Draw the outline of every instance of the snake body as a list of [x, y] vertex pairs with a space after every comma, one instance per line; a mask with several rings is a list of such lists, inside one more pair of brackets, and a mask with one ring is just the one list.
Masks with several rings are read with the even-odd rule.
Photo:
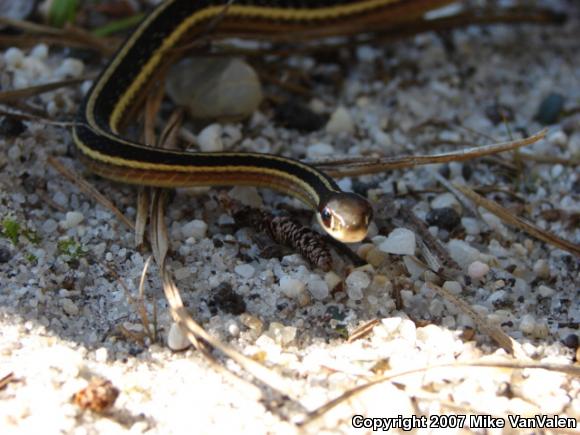
[[133, 184], [166, 187], [177, 187], [203, 185], [251, 185], [271, 188], [293, 195], [317, 211], [317, 217], [323, 228], [334, 237], [344, 242], [356, 242], [365, 238], [373, 210], [366, 200], [358, 195], [341, 191], [330, 177], [308, 165], [292, 159], [274, 155], [246, 152], [198, 153], [161, 149], [124, 138], [120, 133], [122, 122], [154, 76], [170, 57], [175, 48], [196, 34], [202, 34], [215, 22], [216, 32], [273, 39], [276, 35], [293, 34], [315, 37], [349, 33], [380, 27], [384, 22], [440, 5], [449, 1], [401, 0], [278, 0], [272, 1], [250, 0], [166, 0], [153, 10], [134, 31], [121, 47], [95, 82], [85, 98], [73, 130], [73, 137], [81, 159], [91, 171], [106, 178]]

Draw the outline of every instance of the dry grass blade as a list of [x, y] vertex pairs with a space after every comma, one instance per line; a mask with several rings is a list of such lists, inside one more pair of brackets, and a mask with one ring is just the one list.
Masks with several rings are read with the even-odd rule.
[[97, 51], [104, 55], [110, 55], [115, 52], [117, 44], [110, 40], [96, 37], [82, 29], [69, 27], [64, 29], [59, 29], [54, 27], [42, 25], [22, 20], [16, 20], [5, 17], [0, 17], [0, 25], [12, 27], [34, 35], [38, 44], [40, 38], [44, 36], [48, 36], [49, 40], [42, 39], [42, 42], [58, 42], [62, 45], [68, 47], [79, 47], [92, 49]]
[[[135, 307], [139, 315], [146, 334], [152, 343], [157, 342], [157, 318], [156, 305], [153, 303], [153, 321], [150, 323], [145, 304], [144, 289], [145, 278], [151, 259], [149, 256], [144, 266], [141, 277], [139, 287], [139, 297], [137, 298], [133, 297], [128, 287], [117, 271], [109, 266], [105, 266], [108, 270], [117, 280], [121, 286], [128, 302]], [[118, 327], [120, 331], [124, 335], [138, 342], [143, 346], [145, 346], [144, 340], [137, 334], [127, 330], [122, 325]]]
[[166, 227], [164, 221], [164, 213], [166, 194], [166, 190], [160, 189], [154, 189], [152, 193], [151, 207], [150, 237], [152, 249], [155, 260], [161, 269], [164, 268], [166, 256], [169, 249], [169, 240]]
[[162, 275], [164, 286], [164, 291], [170, 306], [173, 318], [182, 328], [190, 340], [196, 340], [200, 338], [233, 360], [254, 377], [270, 387], [284, 396], [291, 398], [294, 397], [286, 381], [267, 368], [252, 359], [247, 357], [208, 334], [189, 314], [184, 306], [178, 289], [169, 275], [166, 270], [162, 270]]
[[135, 246], [138, 248], [143, 246], [145, 242], [145, 234], [148, 217], [149, 208], [150, 200], [150, 189], [144, 186], [140, 186], [138, 190], [137, 209], [135, 221]]
[[464, 149], [457, 151], [428, 155], [419, 155], [395, 157], [364, 157], [358, 158], [336, 159], [320, 162], [314, 162], [313, 165], [329, 175], [336, 177], [342, 177], [378, 173], [383, 171], [429, 164], [468, 160], [512, 150], [528, 145], [532, 144], [544, 138], [547, 133], [547, 129], [544, 129], [539, 132], [527, 138], [511, 141]]
[[500, 346], [509, 353], [519, 358], [525, 355], [521, 349], [519, 344], [505, 333], [500, 327], [489, 322], [464, 301], [455, 296], [454, 294], [439, 286], [430, 282], [426, 282], [427, 287], [431, 289], [448, 301], [452, 303], [464, 313], [470, 316], [479, 330], [489, 336]]
[[1, 378], [0, 379], [0, 390], [4, 389], [4, 388], [14, 380], [15, 376], [13, 372], [11, 372]]
[[61, 121], [57, 121], [51, 120], [39, 115], [32, 113], [27, 113], [4, 106], [0, 108], [0, 115], [17, 119], [24, 121], [32, 121], [37, 122], [43, 124], [56, 126], [60, 127], [69, 128], [75, 124], [74, 122]]
[[380, 324], [380, 319], [374, 319], [370, 321], [359, 327], [350, 334], [348, 338], [348, 342], [350, 343], [362, 338], [370, 334], [373, 329], [376, 325]]
[[465, 185], [455, 184], [454, 186], [466, 196], [480, 206], [486, 209], [497, 216], [505, 222], [518, 228], [532, 236], [538, 239], [580, 257], [580, 245], [575, 244], [560, 238], [549, 232], [544, 230], [524, 219], [515, 215], [507, 209], [500, 205], [496, 202], [483, 197]]
[[82, 83], [87, 80], [91, 80], [93, 77], [82, 77], [78, 78], [70, 79], [23, 88], [19, 89], [0, 92], [0, 103], [7, 103], [24, 99], [61, 88], [76, 85]]
[[310, 412], [298, 425], [302, 427], [321, 417], [335, 407], [376, 385], [390, 381], [403, 376], [424, 373], [430, 370], [438, 369], [477, 368], [485, 367], [492, 368], [501, 368], [517, 370], [528, 369], [541, 369], [560, 372], [567, 374], [573, 377], [580, 377], [580, 367], [571, 365], [535, 363], [529, 362], [509, 362], [501, 361], [497, 362], [485, 361], [474, 361], [470, 362], [466, 362], [432, 365], [414, 369], [395, 372], [372, 381], [353, 388], [345, 392], [336, 398], [330, 401]]
[[121, 222], [126, 225], [129, 229], [134, 230], [134, 225], [114, 204], [98, 191], [89, 183], [79, 175], [67, 168], [56, 159], [48, 155], [47, 160], [50, 165], [62, 175], [74, 184], [84, 193], [103, 206], [111, 211], [119, 220]]

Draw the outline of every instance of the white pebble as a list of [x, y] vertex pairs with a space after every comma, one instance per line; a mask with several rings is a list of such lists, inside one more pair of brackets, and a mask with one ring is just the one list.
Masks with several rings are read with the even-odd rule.
[[48, 47], [46, 44], [42, 43], [37, 45], [31, 50], [30, 55], [32, 57], [42, 60], [47, 58], [48, 56]]
[[68, 198], [63, 192], [59, 191], [54, 194], [53, 199], [56, 203], [64, 207], [67, 207], [68, 205]]
[[287, 327], [280, 323], [276, 322], [272, 322], [269, 327], [267, 333], [278, 345], [285, 346], [291, 343], [295, 339], [297, 331], [297, 327]]
[[229, 196], [236, 199], [238, 201], [243, 205], [258, 208], [262, 207], [263, 203], [262, 199], [255, 187], [240, 186], [236, 186], [229, 191]]
[[248, 264], [240, 264], [242, 265], [237, 265], [234, 270], [239, 275], [243, 278], [247, 279], [251, 278], [254, 274], [256, 269], [252, 266]]
[[10, 47], [4, 54], [4, 59], [8, 67], [19, 67], [24, 59], [24, 56], [21, 50], [15, 47]]
[[68, 229], [73, 228], [80, 224], [84, 219], [84, 216], [82, 212], [74, 211], [69, 211], [71, 212], [67, 212], [65, 216], [65, 220], [61, 222], [61, 227], [65, 229]]
[[48, 234], [54, 233], [58, 229], [58, 224], [55, 220], [51, 219], [47, 219], [42, 225], [42, 231]]
[[456, 281], [445, 281], [443, 285], [443, 288], [448, 291], [454, 294], [455, 295], [460, 295], [462, 291], [462, 287], [460, 283]]
[[550, 277], [550, 267], [548, 261], [544, 259], [540, 259], [535, 262], [533, 269], [534, 272], [539, 278], [546, 279]]
[[326, 283], [327, 283], [329, 289], [333, 289], [342, 282], [342, 278], [333, 271], [328, 271], [330, 272], [326, 273], [324, 278]]
[[323, 156], [327, 156], [332, 155], [335, 151], [331, 145], [326, 143], [319, 142], [308, 146], [306, 151], [307, 157], [311, 159], [317, 158]]
[[467, 243], [461, 240], [456, 239], [452, 239], [448, 244], [449, 253], [454, 260], [462, 267], [466, 267], [470, 264], [479, 259], [481, 253], [475, 248], [474, 248]]
[[167, 336], [167, 344], [170, 349], [174, 351], [180, 351], [185, 349], [189, 347], [190, 343], [186, 336], [183, 332], [180, 326], [176, 323], [172, 323], [169, 332]]
[[405, 228], [395, 228], [388, 236], [386, 240], [381, 243], [378, 247], [381, 251], [393, 254], [404, 255], [412, 255], [415, 253], [416, 241], [415, 233]]
[[84, 66], [83, 62], [77, 59], [67, 58], [62, 63], [56, 70], [54, 73], [55, 76], [60, 77], [68, 77], [77, 78], [81, 76], [84, 70]]
[[326, 126], [326, 131], [331, 134], [346, 133], [354, 133], [354, 124], [352, 119], [348, 111], [342, 106], [339, 106], [331, 116]]
[[555, 294], [555, 290], [549, 287], [544, 285], [540, 285], [538, 289], [539, 295], [545, 298], [553, 296]]
[[304, 292], [305, 288], [305, 284], [297, 279], [292, 278], [288, 276], [283, 276], [280, 280], [279, 287], [281, 292], [286, 296], [290, 298], [296, 298]]
[[79, 314], [79, 309], [77, 305], [71, 300], [67, 298], [63, 298], [62, 300], [61, 298], [61, 305], [63, 309], [67, 314], [71, 316], [75, 316]]
[[462, 224], [467, 234], [472, 235], [477, 235], [481, 232], [481, 228], [479, 222], [474, 218], [468, 217], [464, 217], [460, 219]]
[[329, 296], [329, 289], [327, 283], [318, 276], [316, 275], [311, 275], [309, 280], [307, 284], [308, 289], [314, 298], [318, 300], [323, 300]]
[[198, 143], [201, 151], [208, 152], [216, 152], [223, 151], [224, 146], [221, 137], [222, 132], [222, 128], [220, 124], [215, 123], [207, 126], [199, 133], [198, 138]]
[[186, 224], [181, 228], [181, 232], [184, 239], [191, 237], [193, 237], [198, 240], [205, 238], [207, 233], [208, 225], [202, 220], [195, 219], [191, 221]]
[[348, 297], [353, 300], [362, 300], [364, 296], [363, 291], [365, 289], [369, 286], [371, 281], [369, 275], [362, 271], [354, 271], [345, 279], [346, 288]]
[[475, 280], [477, 280], [481, 279], [488, 273], [490, 269], [488, 265], [480, 261], [475, 261], [469, 265], [468, 268], [468, 273], [471, 278]]
[[488, 224], [490, 228], [499, 234], [502, 238], [508, 238], [509, 232], [507, 228], [503, 223], [499, 217], [494, 214], [487, 212], [482, 212], [481, 215], [482, 219]]
[[456, 197], [450, 193], [444, 193], [435, 197], [431, 202], [431, 208], [435, 209], [439, 208], [450, 207], [455, 209], [458, 213], [462, 213], [462, 208]]
[[99, 347], [95, 352], [95, 358], [96, 362], [103, 363], [107, 362], [108, 356], [108, 352], [107, 348], [103, 347]]
[[536, 323], [535, 318], [530, 314], [525, 314], [520, 321], [520, 330], [526, 334], [531, 335], [532, 335], [535, 329]]

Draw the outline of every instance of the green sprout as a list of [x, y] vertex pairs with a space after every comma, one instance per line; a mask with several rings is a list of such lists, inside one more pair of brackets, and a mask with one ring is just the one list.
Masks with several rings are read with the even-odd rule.
[[78, 7], [78, 0], [53, 0], [53, 1], [48, 12], [48, 18], [49, 24], [55, 27], [63, 28], [65, 24], [74, 22], [76, 15]]
[[58, 254], [69, 257], [70, 261], [77, 260], [81, 257], [85, 255], [86, 253], [81, 244], [77, 241], [73, 239], [64, 239], [57, 242], [57, 250]]

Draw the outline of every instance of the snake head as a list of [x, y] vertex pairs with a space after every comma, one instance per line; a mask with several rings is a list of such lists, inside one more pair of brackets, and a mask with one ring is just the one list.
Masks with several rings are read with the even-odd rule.
[[331, 195], [326, 201], [322, 201], [318, 209], [317, 218], [322, 227], [333, 237], [341, 242], [350, 243], [358, 242], [364, 239], [367, 235], [368, 229], [373, 213], [372, 207], [366, 199], [359, 195], [352, 193], [341, 192]]

